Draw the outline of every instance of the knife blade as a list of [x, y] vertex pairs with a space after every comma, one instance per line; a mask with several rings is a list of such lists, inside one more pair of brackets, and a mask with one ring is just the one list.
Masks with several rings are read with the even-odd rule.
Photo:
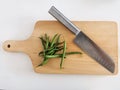
[[75, 25], [66, 17], [57, 9], [53, 6], [49, 9], [49, 10], [48, 12], [60, 22], [65, 26], [76, 35], [75, 40], [74, 38], [74, 43], [78, 45], [77, 46], [81, 48], [85, 53], [96, 61], [100, 64], [105, 68], [111, 72], [112, 73], [114, 73], [115, 69], [115, 64], [113, 60], [109, 55], [104, 52], [106, 51], [104, 51], [93, 41], [82, 31]]

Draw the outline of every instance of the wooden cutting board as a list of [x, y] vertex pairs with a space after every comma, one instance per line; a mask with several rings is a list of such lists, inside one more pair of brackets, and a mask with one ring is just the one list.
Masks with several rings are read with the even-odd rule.
[[[87, 55], [79, 48], [73, 43], [73, 40], [75, 37], [76, 36], [72, 33], [64, 26], [57, 21], [38, 21], [35, 25], [34, 31], [33, 32], [30, 38], [27, 38], [29, 39], [19, 41], [9, 40], [5, 42], [4, 41], [3, 47], [6, 51], [17, 52], [23, 52], [27, 54], [31, 59], [33, 65], [34, 71], [38, 73], [42, 73], [67, 74], [85, 74], [104, 75], [113, 75], [117, 74], [118, 70], [118, 43], [117, 38], [118, 40], [117, 31], [117, 25], [115, 22], [107, 21], [73, 21], [74, 25], [75, 24], [85, 33], [95, 42], [107, 53], [112, 57], [115, 63], [115, 73], [111, 73], [99, 64], [94, 60]], [[80, 55], [69, 55], [65, 60], [63, 65], [64, 67], [64, 69], [59, 69], [60, 59], [58, 58], [49, 60], [48, 64], [45, 65], [40, 67], [37, 67], [38, 63], [39, 65], [43, 59], [37, 55], [42, 50], [43, 50], [41, 42], [39, 38], [37, 38], [46, 33], [52, 37], [54, 34], [58, 33], [63, 35], [67, 43], [67, 51], [80, 51], [84, 54]]]

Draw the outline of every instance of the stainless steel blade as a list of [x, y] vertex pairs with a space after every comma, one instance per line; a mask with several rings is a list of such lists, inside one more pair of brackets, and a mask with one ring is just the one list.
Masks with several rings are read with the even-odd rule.
[[102, 65], [111, 72], [114, 73], [115, 65], [113, 61], [110, 57], [111, 56], [109, 56], [99, 47], [97, 46], [99, 45], [97, 45], [87, 36], [81, 31], [76, 37], [74, 40], [75, 43], [86, 53], [94, 59], [99, 63]]
[[76, 38], [74, 40], [75, 43], [86, 53], [100, 64], [106, 68], [108, 70], [113, 73], [114, 73], [115, 69], [115, 64], [111, 58], [99, 47], [87, 36], [77, 27], [67, 18], [59, 11], [53, 6], [52, 6], [49, 11], [49, 13], [53, 16], [64, 25], [75, 34], [76, 34]]

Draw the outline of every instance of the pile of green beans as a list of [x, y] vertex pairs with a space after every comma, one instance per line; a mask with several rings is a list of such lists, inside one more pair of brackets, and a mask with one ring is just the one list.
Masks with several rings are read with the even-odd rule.
[[66, 55], [77, 54], [83, 54], [80, 52], [66, 52], [66, 41], [64, 41], [66, 40], [62, 41], [60, 39], [61, 34], [56, 34], [52, 37], [54, 38], [50, 38], [46, 33], [44, 36], [39, 37], [42, 43], [43, 47], [43, 51], [39, 52], [39, 56], [42, 56], [43, 58], [42, 64], [41, 62], [38, 66], [42, 66], [48, 63], [49, 59], [54, 58], [61, 58], [60, 67], [60, 69], [62, 69], [63, 61], [64, 63], [64, 58], [66, 58]]

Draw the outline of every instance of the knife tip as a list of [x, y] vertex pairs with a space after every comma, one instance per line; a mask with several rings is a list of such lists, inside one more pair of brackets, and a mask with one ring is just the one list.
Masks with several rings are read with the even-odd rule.
[[111, 67], [109, 69], [110, 72], [113, 73], [115, 72], [115, 63], [112, 63]]

